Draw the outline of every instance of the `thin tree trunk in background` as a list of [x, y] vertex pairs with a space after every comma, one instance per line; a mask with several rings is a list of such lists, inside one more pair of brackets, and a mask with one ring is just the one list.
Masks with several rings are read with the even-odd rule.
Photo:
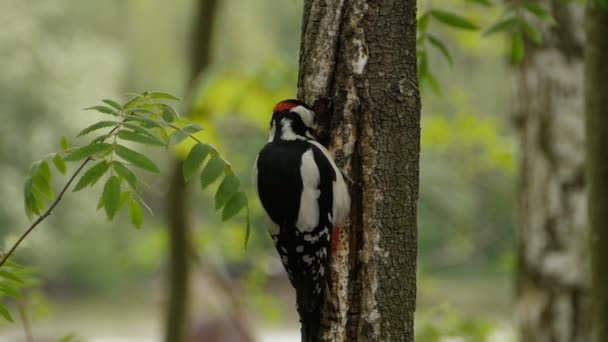
[[589, 341], [590, 335], [589, 267], [586, 183], [584, 172], [583, 60], [583, 10], [580, 4], [555, 0], [540, 0], [539, 4], [548, 7], [559, 24], [553, 27], [543, 27], [543, 46], [527, 45], [524, 61], [515, 68], [514, 93], [513, 102], [521, 149], [520, 174], [518, 188], [519, 222], [518, 257], [515, 308], [521, 342], [578, 342]]
[[587, 2], [586, 21], [587, 40], [585, 58], [585, 100], [587, 151], [587, 164], [589, 188], [589, 214], [591, 230], [592, 275], [593, 330], [592, 337], [594, 342], [601, 342], [608, 341], [608, 212], [608, 84], [608, 9], [608, 1]]
[[331, 302], [324, 312], [323, 341], [414, 341], [413, 322], [416, 298], [416, 208], [418, 193], [420, 118], [420, 99], [417, 85], [416, 52], [416, 2], [412, 0], [388, 0], [371, 2], [363, 0], [305, 0], [304, 6], [303, 28], [300, 55], [299, 98], [315, 107], [322, 129], [321, 140], [329, 146], [339, 164], [356, 183], [351, 187], [352, 205], [350, 224], [342, 229], [338, 251], [333, 256]]
[[[187, 335], [189, 306], [188, 308], [191, 252], [190, 225], [188, 221], [187, 188], [182, 175], [182, 160], [176, 160], [173, 165], [169, 192], [167, 198], [168, 219], [170, 238], [168, 306], [166, 319], [165, 342], [180, 342], [185, 341]], [[198, 11], [193, 23], [191, 46], [192, 51], [190, 76], [189, 81], [189, 90], [198, 76], [209, 64], [213, 23], [217, 6], [217, 0], [200, 0], [198, 6]], [[188, 115], [192, 103], [185, 103], [184, 115]]]

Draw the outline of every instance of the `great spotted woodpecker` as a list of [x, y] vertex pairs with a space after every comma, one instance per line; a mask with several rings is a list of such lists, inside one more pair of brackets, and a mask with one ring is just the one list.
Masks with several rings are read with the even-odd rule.
[[253, 181], [260, 200], [270, 220], [269, 232], [290, 280], [296, 291], [297, 306], [302, 326], [302, 342], [315, 342], [319, 340], [321, 313], [328, 277], [334, 228], [342, 224], [348, 215], [350, 204], [348, 189], [341, 173], [327, 149], [315, 139], [316, 120], [314, 111], [304, 103], [297, 100], [285, 100], [275, 105], [270, 123], [270, 134], [269, 141], [260, 152], [256, 160], [253, 172]]

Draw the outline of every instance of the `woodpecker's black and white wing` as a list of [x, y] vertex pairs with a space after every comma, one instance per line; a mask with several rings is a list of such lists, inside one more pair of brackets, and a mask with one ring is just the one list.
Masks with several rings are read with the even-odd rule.
[[270, 222], [269, 231], [281, 260], [296, 291], [298, 312], [301, 316], [303, 341], [309, 342], [318, 340], [322, 304], [329, 272], [332, 233], [335, 225], [342, 224], [347, 217], [350, 206], [350, 200], [347, 188], [341, 173], [326, 148], [314, 140], [313, 130], [316, 126], [313, 111], [298, 100], [288, 100], [278, 103], [273, 112], [269, 141], [260, 152], [256, 160], [253, 172], [253, 183]]
[[253, 177], [257, 180], [257, 191], [262, 204], [269, 217], [279, 228], [278, 232], [270, 231], [275, 245], [292, 283], [298, 292], [299, 304], [310, 310], [315, 309], [318, 304], [319, 296], [324, 289], [331, 245], [331, 237], [335, 218], [341, 223], [347, 215], [349, 204], [348, 192], [341, 174], [325, 148], [314, 141], [299, 140], [287, 142], [276, 142], [267, 144], [258, 156]]

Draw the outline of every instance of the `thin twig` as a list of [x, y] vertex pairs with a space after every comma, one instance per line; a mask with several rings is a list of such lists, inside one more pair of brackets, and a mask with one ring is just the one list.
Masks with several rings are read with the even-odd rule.
[[84, 167], [84, 166], [93, 159], [89, 157], [82, 163], [76, 171], [71, 177], [58, 195], [46, 211], [38, 217], [13, 245], [9, 251], [9, 252], [5, 254], [0, 262], [0, 269], [12, 255], [25, 238], [45, 219], [50, 215], [52, 211], [60, 201], [67, 190]]
[[[78, 168], [65, 185], [52, 203], [47, 210], [34, 221], [30, 226], [19, 238], [12, 246], [8, 253], [4, 254], [2, 259], [0, 262], [0, 269], [4, 265], [27, 236], [45, 219], [50, 215], [52, 211], [57, 205], [61, 200], [63, 196], [67, 190], [71, 185], [79, 173], [81, 172], [88, 162], [92, 161], [94, 159], [92, 157], [88, 157]], [[119, 129], [122, 124], [127, 120], [124, 119], [116, 125], [108, 134], [112, 134]]]

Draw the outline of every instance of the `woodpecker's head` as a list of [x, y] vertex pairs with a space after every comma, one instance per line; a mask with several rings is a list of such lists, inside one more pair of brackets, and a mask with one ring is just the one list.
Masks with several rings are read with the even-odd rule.
[[315, 140], [315, 131], [317, 127], [314, 111], [307, 105], [299, 100], [291, 99], [279, 102], [274, 108], [272, 118], [270, 124], [270, 136], [269, 141], [275, 141], [279, 140], [290, 141], [299, 139], [302, 140], [310, 139]]

